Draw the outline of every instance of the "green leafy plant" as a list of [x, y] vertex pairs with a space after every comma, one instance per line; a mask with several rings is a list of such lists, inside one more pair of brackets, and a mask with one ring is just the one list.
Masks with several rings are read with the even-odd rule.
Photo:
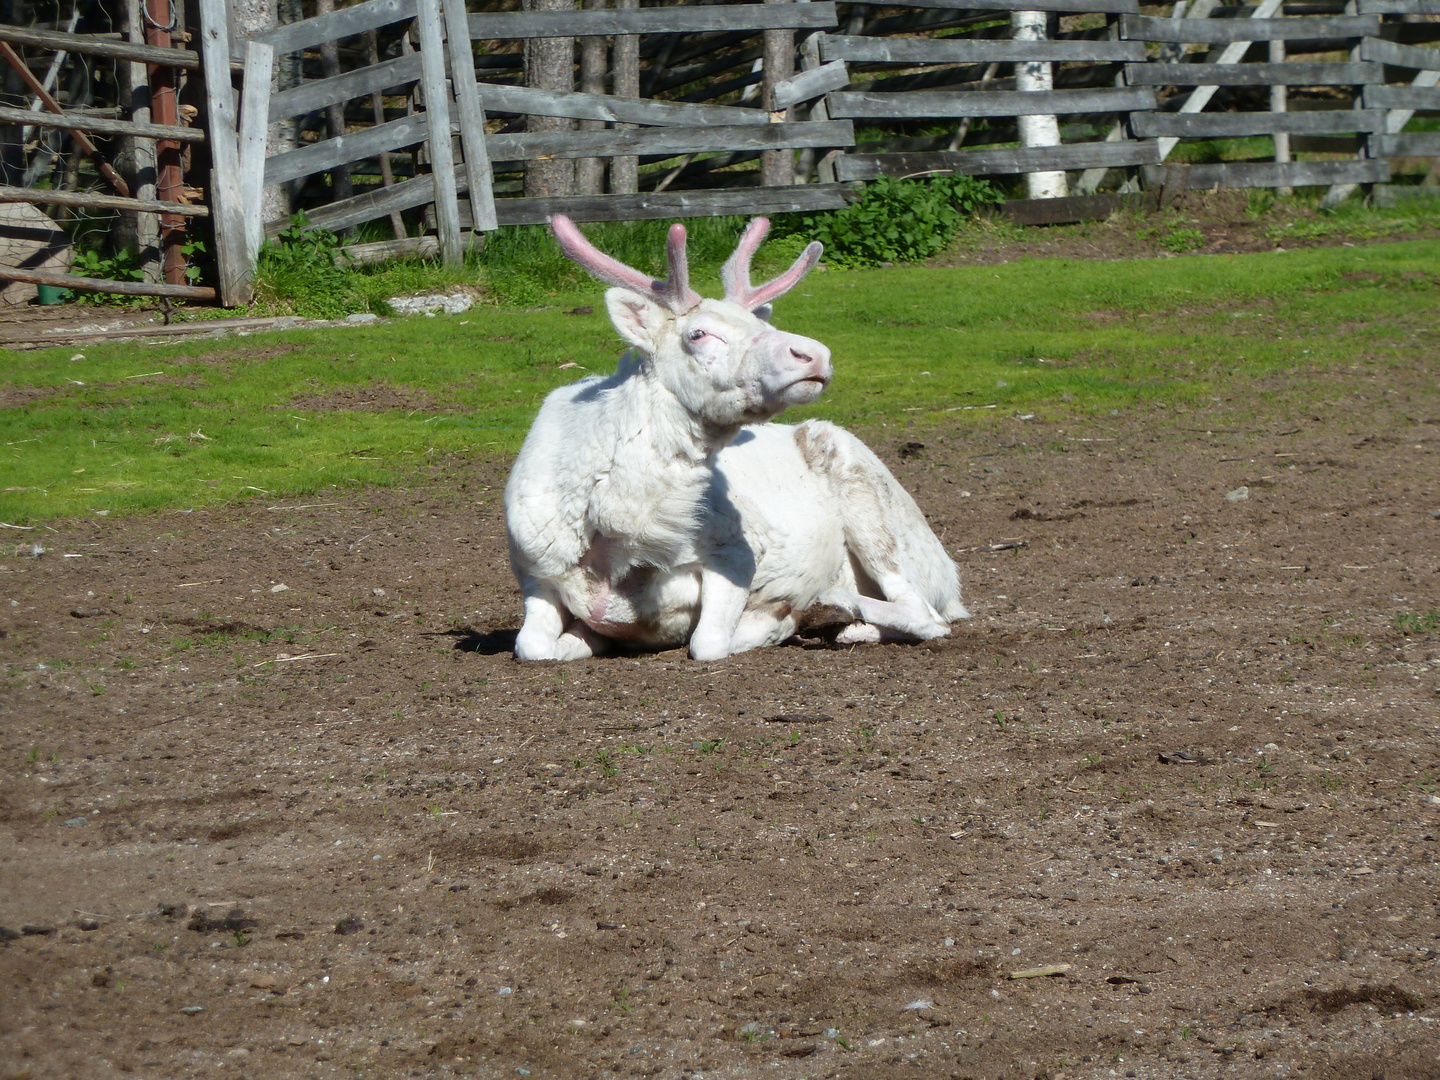
[[326, 229], [308, 227], [303, 214], [296, 214], [289, 227], [280, 232], [275, 242], [267, 242], [261, 249], [257, 258], [255, 284], [257, 299], [293, 310], [297, 314], [310, 317], [337, 318], [366, 309], [367, 303], [356, 282], [357, 275], [336, 265], [335, 255], [340, 245], [339, 237]]
[[985, 207], [1001, 202], [1001, 194], [986, 181], [967, 176], [955, 175], [922, 179], [881, 177], [867, 185], [860, 199], [844, 209], [801, 217], [797, 225], [785, 226], [787, 232], [796, 232], [824, 243], [828, 260], [839, 267], [860, 268], [889, 263], [919, 262], [938, 254], [956, 237], [965, 219]]
[[1199, 228], [1174, 226], [1160, 239], [1160, 243], [1166, 250], [1177, 253], [1195, 250], [1203, 247], [1205, 240], [1203, 232]]
[[[133, 282], [142, 281], [144, 276], [136, 256], [131, 252], [124, 250], [111, 254], [104, 254], [100, 248], [92, 248], [77, 251], [70, 272], [75, 275], [112, 281]], [[87, 293], [77, 293], [77, 302], [98, 305], [102, 304], [129, 305], [140, 302], [138, 298], [116, 293]]]
[[1398, 612], [1394, 618], [1395, 629], [1400, 633], [1407, 636], [1428, 634], [1440, 627], [1440, 610], [1433, 610], [1428, 612]]

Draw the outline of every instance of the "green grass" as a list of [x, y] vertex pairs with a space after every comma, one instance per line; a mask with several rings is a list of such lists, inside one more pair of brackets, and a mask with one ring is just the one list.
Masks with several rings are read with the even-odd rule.
[[[605, 319], [600, 286], [555, 275], [541, 302], [528, 309], [484, 305], [458, 317], [416, 318], [371, 327], [309, 331], [164, 346], [105, 346], [8, 355], [0, 379], [0, 441], [4, 471], [0, 520], [18, 526], [71, 515], [189, 507], [259, 498], [269, 501], [337, 497], [365, 485], [398, 483], [440, 463], [461, 478], [466, 459], [497, 459], [516, 451], [545, 392], [586, 373], [612, 370], [621, 345]], [[1032, 413], [1101, 415], [1147, 402], [1211, 405], [1212, 398], [1258, 408], [1270, 377], [1276, 396], [1303, 394], [1303, 380], [1288, 374], [1343, 370], [1358, 364], [1412, 364], [1434, 344], [1440, 242], [1420, 241], [1365, 248], [1332, 248], [1248, 256], [1102, 262], [1025, 259], [1003, 266], [815, 273], [779, 304], [777, 324], [824, 340], [833, 350], [838, 375], [820, 404], [786, 417], [823, 416], [854, 427]], [[354, 411], [333, 407], [370, 399], [391, 402], [386, 411]], [[695, 280], [702, 291], [714, 291], [713, 257]], [[592, 314], [563, 314], [584, 304]]]

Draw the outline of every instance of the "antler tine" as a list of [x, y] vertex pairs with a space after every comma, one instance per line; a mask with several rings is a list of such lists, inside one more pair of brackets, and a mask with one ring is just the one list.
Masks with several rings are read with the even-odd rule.
[[770, 224], [766, 217], [757, 217], [750, 222], [744, 230], [735, 250], [722, 268], [721, 274], [726, 299], [747, 306], [746, 299], [751, 292], [750, 275], [751, 264], [755, 253], [769, 230]]
[[568, 217], [556, 214], [550, 218], [549, 224], [566, 257], [575, 262], [600, 281], [636, 292], [678, 313], [687, 309], [700, 301], [700, 297], [688, 289], [688, 265], [685, 253], [685, 230], [679, 223], [672, 227], [667, 248], [671, 281], [656, 281], [646, 274], [622, 263], [595, 248]]
[[669, 280], [664, 284], [668, 305], [678, 313], [683, 313], [698, 304], [702, 298], [689, 287], [687, 244], [687, 232], [683, 224], [676, 222], [669, 228], [667, 246], [667, 260], [669, 271]]
[[823, 251], [823, 246], [818, 241], [810, 243], [787, 271], [759, 287], [750, 285], [750, 267], [753, 256], [769, 230], [769, 220], [761, 217], [752, 220], [744, 232], [735, 251], [722, 269], [722, 278], [725, 288], [725, 298], [753, 311], [781, 296], [795, 286], [814, 266]]

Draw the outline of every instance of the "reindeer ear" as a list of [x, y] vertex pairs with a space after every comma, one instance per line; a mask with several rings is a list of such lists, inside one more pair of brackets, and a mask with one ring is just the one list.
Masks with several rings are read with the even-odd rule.
[[622, 338], [630, 344], [650, 355], [654, 354], [660, 331], [669, 316], [668, 312], [652, 300], [628, 289], [616, 287], [607, 290], [605, 297], [607, 308], [613, 324]]
[[770, 322], [773, 314], [773, 305], [769, 303], [765, 303], [751, 311], [757, 318], [765, 322]]

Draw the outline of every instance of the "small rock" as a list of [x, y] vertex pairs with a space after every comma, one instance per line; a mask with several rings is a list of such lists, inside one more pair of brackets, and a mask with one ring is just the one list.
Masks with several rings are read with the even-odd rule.
[[276, 593], [280, 593], [289, 590], [289, 586], [283, 583], [279, 583], [272, 586], [269, 591], [273, 594]]
[[927, 999], [917, 999], [910, 1002], [904, 1006], [904, 1010], [930, 1010], [934, 1008], [934, 1001]]
[[363, 920], [355, 916], [347, 916], [336, 923], [334, 929], [334, 933], [341, 935], [346, 935], [358, 932], [364, 928]]
[[383, 597], [387, 595], [385, 588], [372, 588], [372, 594], [378, 597]]
[[13, 940], [17, 940], [22, 936], [20, 932], [6, 926], [0, 925], [0, 942], [7, 943]]
[[501, 996], [508, 996], [513, 994], [513, 987], [506, 986], [499, 988], [498, 993]]
[[409, 297], [392, 297], [386, 301], [396, 314], [432, 314], [438, 310], [451, 315], [466, 312], [473, 304], [473, 298], [462, 293], [447, 295], [434, 294]]
[[82, 931], [90, 932], [98, 930], [102, 924], [98, 919], [91, 917], [83, 917], [77, 921], [78, 928]]
[[89, 818], [81, 816], [65, 820], [64, 825], [75, 827], [89, 825]]
[[373, 313], [366, 312], [364, 313], [356, 313], [346, 316], [343, 321], [347, 324], [358, 325], [372, 324], [379, 321], [379, 316]]
[[56, 934], [56, 927], [47, 925], [25, 924], [20, 927], [21, 934], [25, 936], [49, 936]]
[[573, 316], [588, 315], [592, 314], [594, 309], [590, 306], [581, 306], [565, 311], [564, 314]]
[[1235, 502], [1247, 500], [1250, 494], [1248, 486], [1243, 485], [1226, 493], [1224, 497], [1227, 502]]
[[102, 616], [107, 613], [105, 609], [101, 608], [86, 608], [78, 607], [71, 609], [70, 614], [73, 617], [79, 619]]
[[204, 1007], [199, 1005], [189, 1005], [181, 1008], [179, 1011], [184, 1014], [189, 1015], [196, 1015], [204, 1011]]

